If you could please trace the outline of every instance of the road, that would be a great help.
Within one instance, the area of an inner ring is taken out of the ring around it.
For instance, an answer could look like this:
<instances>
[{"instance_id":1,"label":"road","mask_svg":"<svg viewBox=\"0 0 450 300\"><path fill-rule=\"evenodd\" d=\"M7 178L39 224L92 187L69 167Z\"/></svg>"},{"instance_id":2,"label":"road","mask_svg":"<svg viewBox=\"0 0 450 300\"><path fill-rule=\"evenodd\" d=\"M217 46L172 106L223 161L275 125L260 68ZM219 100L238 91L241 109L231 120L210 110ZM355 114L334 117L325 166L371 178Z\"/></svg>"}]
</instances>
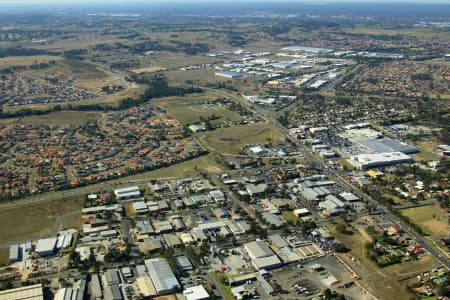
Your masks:
<instances>
[{"instance_id":1,"label":"road","mask_svg":"<svg viewBox=\"0 0 450 300\"><path fill-rule=\"evenodd\" d=\"M319 159L304 145L296 140L292 140L287 130L274 118L265 114L262 110L252 105L237 93L221 90L214 90L213 92L223 97L227 97L244 105L250 110L261 117L281 132L285 138L291 140L308 161L314 164L316 168L320 169L337 183L360 198L360 199L381 209L387 214L389 219L392 223L400 226L404 232L415 239L427 251L437 260L445 266L450 269L450 260L437 251L430 241L424 240L424 237L411 228L408 224L403 224L399 218L390 212L386 206L380 204L371 197L363 192L345 179L336 171L328 167L323 161ZM204 89L211 90L211 89L204 88Z\"/></svg>"}]
</instances>

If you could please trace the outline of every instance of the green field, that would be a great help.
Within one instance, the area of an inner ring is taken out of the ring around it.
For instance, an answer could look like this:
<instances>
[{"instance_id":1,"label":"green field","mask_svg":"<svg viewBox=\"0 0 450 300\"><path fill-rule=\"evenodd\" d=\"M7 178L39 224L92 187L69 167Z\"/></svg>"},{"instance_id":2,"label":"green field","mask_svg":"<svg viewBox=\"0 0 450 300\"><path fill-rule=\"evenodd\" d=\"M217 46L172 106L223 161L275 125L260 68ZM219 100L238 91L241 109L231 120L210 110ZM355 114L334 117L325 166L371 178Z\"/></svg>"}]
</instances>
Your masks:
<instances>
[{"instance_id":1,"label":"green field","mask_svg":"<svg viewBox=\"0 0 450 300\"><path fill-rule=\"evenodd\" d=\"M152 101L156 105L163 107L176 119L183 125L187 125L200 122L200 117L206 119L214 115L220 117L218 120L214 120L214 122L223 123L227 123L235 121L242 120L242 117L236 113L222 106L206 107L205 102L208 101L213 101L215 97L207 94L205 95L197 94L199 95L192 95L180 97L170 97Z\"/></svg>"},{"instance_id":2,"label":"green field","mask_svg":"<svg viewBox=\"0 0 450 300\"><path fill-rule=\"evenodd\" d=\"M409 217L411 220L413 222L420 226L425 232L429 234L435 239L443 238L448 236L450 232L450 226L448 222L449 218L449 214L440 208L439 204L435 204L402 210L402 215Z\"/></svg>"},{"instance_id":3,"label":"green field","mask_svg":"<svg viewBox=\"0 0 450 300\"><path fill-rule=\"evenodd\" d=\"M14 241L22 241L28 239L36 238L48 235L57 217L69 213L79 210L83 207L84 197L77 197L73 198L62 198L58 200L41 201L32 203L23 203L12 206L0 207L0 244L3 244Z\"/></svg>"},{"instance_id":4,"label":"green field","mask_svg":"<svg viewBox=\"0 0 450 300\"><path fill-rule=\"evenodd\" d=\"M247 125L235 126L197 134L197 137L202 144L209 150L222 154L233 155L238 155L245 144L253 144L262 143L260 144L271 143L274 145L281 143L284 139L281 135L275 128L268 124L263 122L256 123Z\"/></svg>"}]
</instances>

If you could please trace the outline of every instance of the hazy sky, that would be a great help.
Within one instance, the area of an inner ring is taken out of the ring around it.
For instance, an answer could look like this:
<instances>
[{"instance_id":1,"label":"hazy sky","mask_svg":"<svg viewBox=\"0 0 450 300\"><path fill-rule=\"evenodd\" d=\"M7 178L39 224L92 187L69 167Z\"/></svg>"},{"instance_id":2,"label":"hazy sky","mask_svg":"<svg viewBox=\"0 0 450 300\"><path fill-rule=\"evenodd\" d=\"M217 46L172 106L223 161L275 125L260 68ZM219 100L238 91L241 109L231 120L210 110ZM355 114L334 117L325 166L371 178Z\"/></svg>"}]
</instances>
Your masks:
<instances>
[{"instance_id":1,"label":"hazy sky","mask_svg":"<svg viewBox=\"0 0 450 300\"><path fill-rule=\"evenodd\" d=\"M252 2L287 2L310 3L354 2L367 3L381 2L392 3L394 2L399 3L443 3L450 4L450 0L318 0L271 0L183 0L185 1L177 0L132 0L128 2L159 3L176 2L180 3L197 2L205 2L209 3L220 2L232 2L237 3L241 2L245 3ZM102 3L115 2L119 3L124 4L129 1L119 0L0 0L0 4L46 4L62 4L66 3L70 4L97 3Z\"/></svg>"}]
</instances>

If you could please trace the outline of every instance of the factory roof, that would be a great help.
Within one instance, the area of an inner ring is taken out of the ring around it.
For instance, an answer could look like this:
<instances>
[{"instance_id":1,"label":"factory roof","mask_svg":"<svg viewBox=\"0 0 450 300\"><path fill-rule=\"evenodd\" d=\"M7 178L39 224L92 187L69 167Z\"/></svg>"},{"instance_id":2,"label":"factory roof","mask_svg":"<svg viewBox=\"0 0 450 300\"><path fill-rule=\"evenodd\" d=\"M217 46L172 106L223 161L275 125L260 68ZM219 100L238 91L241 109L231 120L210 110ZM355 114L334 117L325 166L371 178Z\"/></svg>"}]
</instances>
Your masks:
<instances>
[{"instance_id":1,"label":"factory roof","mask_svg":"<svg viewBox=\"0 0 450 300\"><path fill-rule=\"evenodd\" d=\"M221 72L216 72L215 75L220 76L228 77L233 78L239 78L244 76L241 73L229 71L219 71Z\"/></svg>"},{"instance_id":2,"label":"factory roof","mask_svg":"<svg viewBox=\"0 0 450 300\"><path fill-rule=\"evenodd\" d=\"M104 273L106 281L108 286L118 284L122 283L121 282L119 275L118 270L114 269L109 269Z\"/></svg>"},{"instance_id":3,"label":"factory roof","mask_svg":"<svg viewBox=\"0 0 450 300\"><path fill-rule=\"evenodd\" d=\"M268 237L272 243L274 245L279 248L282 248L288 246L288 244L286 240L282 238L279 234L275 234Z\"/></svg>"},{"instance_id":4,"label":"factory roof","mask_svg":"<svg viewBox=\"0 0 450 300\"><path fill-rule=\"evenodd\" d=\"M417 149L411 146L399 141L391 139L364 139L357 142L371 151L375 153L390 152L401 152L405 154L411 154L419 152Z\"/></svg>"},{"instance_id":5,"label":"factory roof","mask_svg":"<svg viewBox=\"0 0 450 300\"><path fill-rule=\"evenodd\" d=\"M141 276L136 278L136 282L138 286L140 292L144 297L148 297L157 295L157 292L150 277L148 275L146 276Z\"/></svg>"},{"instance_id":6,"label":"factory roof","mask_svg":"<svg viewBox=\"0 0 450 300\"><path fill-rule=\"evenodd\" d=\"M11 300L43 300L43 291L41 283L40 284L28 286L12 289L1 291L0 292L0 299Z\"/></svg>"},{"instance_id":7,"label":"factory roof","mask_svg":"<svg viewBox=\"0 0 450 300\"><path fill-rule=\"evenodd\" d=\"M383 152L385 153L367 154L362 154L350 157L349 162L356 167L363 169L400 163L412 162L414 160L409 156L400 152Z\"/></svg>"},{"instance_id":8,"label":"factory roof","mask_svg":"<svg viewBox=\"0 0 450 300\"><path fill-rule=\"evenodd\" d=\"M158 294L162 294L173 291L174 288L179 288L180 286L178 281L166 260L161 258L154 258L145 260L145 264L148 272L152 280L154 286Z\"/></svg>"},{"instance_id":9,"label":"factory roof","mask_svg":"<svg viewBox=\"0 0 450 300\"><path fill-rule=\"evenodd\" d=\"M273 251L266 242L262 241L254 241L244 245L244 247L247 251L250 257L253 259L270 256L274 255Z\"/></svg>"},{"instance_id":10,"label":"factory roof","mask_svg":"<svg viewBox=\"0 0 450 300\"><path fill-rule=\"evenodd\" d=\"M210 296L209 295L205 288L201 285L197 285L199 286L195 286L187 288L183 291L183 295L188 299L186 300L198 300L209 299Z\"/></svg>"},{"instance_id":11,"label":"factory roof","mask_svg":"<svg viewBox=\"0 0 450 300\"><path fill-rule=\"evenodd\" d=\"M39 239L37 243L36 250L36 252L40 253L51 252L55 250L57 239L56 237L52 238Z\"/></svg>"}]
</instances>

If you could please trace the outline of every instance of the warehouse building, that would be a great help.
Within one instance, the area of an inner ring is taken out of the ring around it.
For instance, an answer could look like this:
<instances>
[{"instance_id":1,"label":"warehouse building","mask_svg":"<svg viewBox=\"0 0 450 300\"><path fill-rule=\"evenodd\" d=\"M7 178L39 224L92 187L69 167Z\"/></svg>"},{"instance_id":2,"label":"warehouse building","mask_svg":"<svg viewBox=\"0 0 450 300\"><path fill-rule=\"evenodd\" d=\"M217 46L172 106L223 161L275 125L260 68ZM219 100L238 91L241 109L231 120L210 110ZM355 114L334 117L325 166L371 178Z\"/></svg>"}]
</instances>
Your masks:
<instances>
[{"instance_id":1,"label":"warehouse building","mask_svg":"<svg viewBox=\"0 0 450 300\"><path fill-rule=\"evenodd\" d=\"M140 293L145 297L149 297L156 296L157 294L157 292L150 277L148 275L144 275L144 276L137 277L136 282L138 286Z\"/></svg>"},{"instance_id":2,"label":"warehouse building","mask_svg":"<svg viewBox=\"0 0 450 300\"><path fill-rule=\"evenodd\" d=\"M197 285L199 286L195 286L187 288L183 291L183 295L185 296L187 300L206 300L211 298L205 288L201 285Z\"/></svg>"},{"instance_id":3,"label":"warehouse building","mask_svg":"<svg viewBox=\"0 0 450 300\"><path fill-rule=\"evenodd\" d=\"M114 194L117 200L122 200L133 199L141 197L141 192L138 186L134 186L130 187L124 188L114 190Z\"/></svg>"},{"instance_id":4,"label":"warehouse building","mask_svg":"<svg viewBox=\"0 0 450 300\"><path fill-rule=\"evenodd\" d=\"M175 257L175 262L177 266L178 269L182 272L192 271L194 268L188 257L184 256L178 256L180 257Z\"/></svg>"},{"instance_id":5,"label":"warehouse building","mask_svg":"<svg viewBox=\"0 0 450 300\"><path fill-rule=\"evenodd\" d=\"M91 274L90 288L90 292L91 298L92 299L98 300L103 299L103 294L99 278L98 274Z\"/></svg>"},{"instance_id":6,"label":"warehouse building","mask_svg":"<svg viewBox=\"0 0 450 300\"><path fill-rule=\"evenodd\" d=\"M120 288L116 285L112 286L110 286L105 288L104 293L104 299L107 300L123 300L124 298Z\"/></svg>"},{"instance_id":7,"label":"warehouse building","mask_svg":"<svg viewBox=\"0 0 450 300\"><path fill-rule=\"evenodd\" d=\"M39 239L37 243L36 250L36 251L41 257L50 256L55 254L57 242L58 238L47 238L43 239Z\"/></svg>"},{"instance_id":8,"label":"warehouse building","mask_svg":"<svg viewBox=\"0 0 450 300\"><path fill-rule=\"evenodd\" d=\"M357 141L359 144L366 148L372 153L395 152L400 152L406 154L413 154L419 152L418 149L400 141L391 139L365 139Z\"/></svg>"},{"instance_id":9,"label":"warehouse building","mask_svg":"<svg viewBox=\"0 0 450 300\"><path fill-rule=\"evenodd\" d=\"M228 71L221 71L214 74L217 76L224 77L233 79L236 78L241 78L244 76L241 73Z\"/></svg>"},{"instance_id":10,"label":"warehouse building","mask_svg":"<svg viewBox=\"0 0 450 300\"><path fill-rule=\"evenodd\" d=\"M161 258L154 258L145 260L145 264L148 272L158 295L170 294L181 288L180 284L177 279L166 260Z\"/></svg>"},{"instance_id":11,"label":"warehouse building","mask_svg":"<svg viewBox=\"0 0 450 300\"><path fill-rule=\"evenodd\" d=\"M105 286L109 286L116 285L120 284L121 282L120 276L118 270L114 269L108 269L104 274L104 280Z\"/></svg>"},{"instance_id":12,"label":"warehouse building","mask_svg":"<svg viewBox=\"0 0 450 300\"><path fill-rule=\"evenodd\" d=\"M222 202L226 200L226 198L224 194L221 190L214 190L209 192L209 196L211 199L212 200L216 202Z\"/></svg>"},{"instance_id":13,"label":"warehouse building","mask_svg":"<svg viewBox=\"0 0 450 300\"><path fill-rule=\"evenodd\" d=\"M143 201L136 201L138 202L133 202L132 207L133 205L133 209L136 214L145 214L149 212L149 210L146 203Z\"/></svg>"},{"instance_id":14,"label":"warehouse building","mask_svg":"<svg viewBox=\"0 0 450 300\"><path fill-rule=\"evenodd\" d=\"M9 258L10 263L14 263L20 261L21 258L19 245L16 243L10 245Z\"/></svg>"},{"instance_id":15,"label":"warehouse building","mask_svg":"<svg viewBox=\"0 0 450 300\"><path fill-rule=\"evenodd\" d=\"M386 153L367 154L363 154L352 156L348 159L348 162L358 169L366 169L397 164L404 163L410 163L414 161L411 157L407 155L400 152L384 152Z\"/></svg>"},{"instance_id":16,"label":"warehouse building","mask_svg":"<svg viewBox=\"0 0 450 300\"><path fill-rule=\"evenodd\" d=\"M28 286L12 289L1 291L0 292L0 299L11 300L42 300L44 299L43 294L43 289L41 284L36 284L38 285L34 285Z\"/></svg>"},{"instance_id":17,"label":"warehouse building","mask_svg":"<svg viewBox=\"0 0 450 300\"><path fill-rule=\"evenodd\" d=\"M283 264L282 262L275 253L269 246L266 242L262 241L254 241L244 245L244 248L247 252L250 258L252 258L252 264L255 269L260 270L269 270L277 268L282 266Z\"/></svg>"}]
</instances>

